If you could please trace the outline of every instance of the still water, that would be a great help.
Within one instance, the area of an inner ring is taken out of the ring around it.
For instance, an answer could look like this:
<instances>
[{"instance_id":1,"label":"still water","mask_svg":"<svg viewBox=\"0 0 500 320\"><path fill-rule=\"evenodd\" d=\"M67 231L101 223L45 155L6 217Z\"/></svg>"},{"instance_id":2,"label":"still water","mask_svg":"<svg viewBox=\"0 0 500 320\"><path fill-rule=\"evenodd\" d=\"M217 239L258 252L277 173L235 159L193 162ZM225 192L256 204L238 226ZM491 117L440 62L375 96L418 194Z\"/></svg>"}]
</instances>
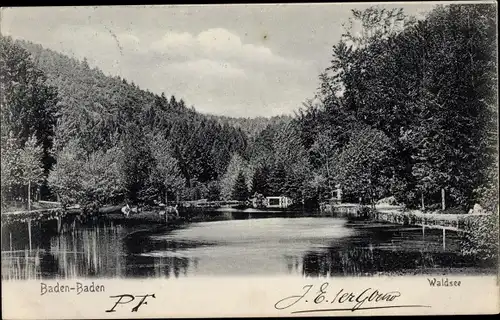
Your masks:
<instances>
[{"instance_id":1,"label":"still water","mask_svg":"<svg viewBox=\"0 0 500 320\"><path fill-rule=\"evenodd\" d=\"M331 276L358 276L384 274L425 274L482 272L488 269L458 255L459 235L449 232L444 249L441 231L426 230L425 235L419 227L407 227L369 222L353 222L342 218L324 217L305 217L301 214L280 216L274 215L242 214L238 216L227 212L222 218L210 221L190 222L173 228L152 224L134 224L102 221L77 228L61 235L39 233L34 235L35 243L30 251L25 237L18 237L8 245L2 240L2 279L42 279L95 278L137 278L154 277L158 278L241 275L296 275L302 277Z\"/></svg>"}]
</instances>

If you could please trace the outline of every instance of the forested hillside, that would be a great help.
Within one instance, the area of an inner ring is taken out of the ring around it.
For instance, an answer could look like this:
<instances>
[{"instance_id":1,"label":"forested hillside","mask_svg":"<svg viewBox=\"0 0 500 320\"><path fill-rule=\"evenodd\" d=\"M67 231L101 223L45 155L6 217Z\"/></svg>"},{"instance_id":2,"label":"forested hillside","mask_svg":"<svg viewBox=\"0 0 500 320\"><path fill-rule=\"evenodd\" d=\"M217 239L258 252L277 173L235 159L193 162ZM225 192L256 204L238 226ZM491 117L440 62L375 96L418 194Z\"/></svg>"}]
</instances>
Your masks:
<instances>
[{"instance_id":1,"label":"forested hillside","mask_svg":"<svg viewBox=\"0 0 500 320\"><path fill-rule=\"evenodd\" d=\"M71 186L76 181L97 185L102 184L99 197L118 200L126 195L131 202L165 193L166 185L173 194L194 199L222 175L227 168L231 154L236 153L245 155L247 143L246 135L240 130L207 118L186 107L182 99L155 95L139 88L123 79L105 76L99 69L91 69L85 61L78 61L31 43L2 37L2 52L7 53L2 57L13 78L29 73L45 74L47 81L27 80L19 84L27 88L44 82L43 86L57 93L57 106L52 102L52 111L46 110L57 122L44 127L55 128L49 143L45 143L44 150L58 160L49 177L51 187L61 195L68 195L68 201L75 201L86 193L91 193L92 186ZM16 119L2 119L7 121L5 128L23 125L27 126L39 120L24 121L25 114L31 112L19 97L7 97L10 109L18 114ZM38 135L37 128L23 129L14 128L14 132L19 131L19 147L35 131ZM31 54L30 61L21 47ZM25 65L20 65L17 60L22 60ZM165 178L170 181L157 181Z\"/></svg>"},{"instance_id":2,"label":"forested hillside","mask_svg":"<svg viewBox=\"0 0 500 320\"><path fill-rule=\"evenodd\" d=\"M371 9L353 12L352 22L360 26L361 33L348 26L342 40L333 45L331 65L319 77L320 86L294 117L239 119L199 114L187 106L180 97L153 94L125 79L107 76L84 61L78 61L35 44L1 37L2 97L2 196L6 198L26 197L26 187L33 193L41 186L42 196L58 195L63 202L94 206L111 203L183 199L245 199L256 193L267 195L286 195L298 202L315 204L331 196L336 185L340 185L347 201L373 202L389 195L411 207L437 205L444 190L448 206L464 209L476 202L495 205L491 195L497 190L497 135L496 16L490 5L452 5L437 7L419 22L399 10Z\"/></svg>"},{"instance_id":3,"label":"forested hillside","mask_svg":"<svg viewBox=\"0 0 500 320\"><path fill-rule=\"evenodd\" d=\"M187 107L183 100L174 96L156 95L118 77L105 76L98 68L90 68L86 61L79 61L27 41L14 41L7 37L2 37L2 62L12 79L3 81L6 85L5 92L16 92L16 87L9 87L15 82L25 94L32 87L39 87L48 92L44 97L28 97L20 95L3 95L7 101L2 106L2 119L3 123L2 148L12 157L3 157L4 162L12 162L12 170L6 165L6 177L10 172L13 179L2 188L4 195L26 197L25 186L14 182L19 177L14 162L19 159L14 150L23 149L25 142L33 135L37 136L33 143L43 145L45 173L36 178L30 191L36 193L38 184L43 197L59 196L63 202L90 205L127 201L169 200L220 199L222 190L230 190L221 195L226 199L232 199L236 176L241 171L247 173L249 192L254 169L252 152L256 146L249 146L249 140L259 140L258 136L290 120L290 117L243 119L202 115ZM248 165L237 166L235 173L230 167L239 158ZM47 120L36 116L43 113ZM42 105L37 105L37 101L43 101ZM265 146L271 150L273 145Z\"/></svg>"}]
</instances>

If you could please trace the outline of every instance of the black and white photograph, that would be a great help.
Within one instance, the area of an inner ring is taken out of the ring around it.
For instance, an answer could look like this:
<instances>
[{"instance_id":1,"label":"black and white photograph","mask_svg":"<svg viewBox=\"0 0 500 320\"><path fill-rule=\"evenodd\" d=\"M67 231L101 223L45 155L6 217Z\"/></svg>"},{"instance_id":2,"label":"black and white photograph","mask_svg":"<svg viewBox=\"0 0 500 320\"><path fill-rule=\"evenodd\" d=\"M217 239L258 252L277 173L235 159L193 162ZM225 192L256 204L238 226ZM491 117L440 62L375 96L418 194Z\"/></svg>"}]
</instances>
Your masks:
<instances>
[{"instance_id":1,"label":"black and white photograph","mask_svg":"<svg viewBox=\"0 0 500 320\"><path fill-rule=\"evenodd\" d=\"M61 281L80 281L77 291L100 291L99 280L135 279L172 282L181 279L288 276L299 280L424 276L430 288L456 286L453 276L498 276L499 217L498 212L498 150L497 3L376 2L370 3L87 6L69 7L5 7L1 9L0 61L1 143L1 282L35 281L40 296L59 290Z\"/></svg>"}]
</instances>

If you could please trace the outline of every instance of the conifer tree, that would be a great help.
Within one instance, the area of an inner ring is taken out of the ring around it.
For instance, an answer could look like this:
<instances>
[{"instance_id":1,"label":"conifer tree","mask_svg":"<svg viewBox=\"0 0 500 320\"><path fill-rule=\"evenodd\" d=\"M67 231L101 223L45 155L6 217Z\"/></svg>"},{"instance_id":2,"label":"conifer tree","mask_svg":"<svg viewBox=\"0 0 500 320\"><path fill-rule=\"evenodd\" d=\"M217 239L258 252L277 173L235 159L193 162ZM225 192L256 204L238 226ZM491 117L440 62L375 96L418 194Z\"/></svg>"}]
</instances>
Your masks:
<instances>
[{"instance_id":1,"label":"conifer tree","mask_svg":"<svg viewBox=\"0 0 500 320\"><path fill-rule=\"evenodd\" d=\"M249 194L245 177L244 173L241 170L238 174L234 187L232 195L233 200L243 201L247 200L249 196Z\"/></svg>"}]
</instances>

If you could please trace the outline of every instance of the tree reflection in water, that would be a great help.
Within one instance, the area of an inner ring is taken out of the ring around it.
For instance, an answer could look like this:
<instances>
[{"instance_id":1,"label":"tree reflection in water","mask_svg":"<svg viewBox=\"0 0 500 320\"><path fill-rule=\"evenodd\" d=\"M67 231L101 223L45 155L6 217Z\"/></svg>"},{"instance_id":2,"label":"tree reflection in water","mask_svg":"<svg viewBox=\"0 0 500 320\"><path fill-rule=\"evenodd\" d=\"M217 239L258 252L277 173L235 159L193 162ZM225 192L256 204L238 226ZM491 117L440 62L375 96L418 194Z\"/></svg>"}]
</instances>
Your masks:
<instances>
[{"instance_id":1,"label":"tree reflection in water","mask_svg":"<svg viewBox=\"0 0 500 320\"><path fill-rule=\"evenodd\" d=\"M309 252L304 255L302 274L307 277L350 276L371 276L379 274L408 274L431 273L442 268L444 269L451 266L455 268L475 266L475 262L452 253L433 253L420 250L416 251L404 251L381 249L375 249L368 247L352 247L348 248L330 248L325 252Z\"/></svg>"},{"instance_id":2,"label":"tree reflection in water","mask_svg":"<svg viewBox=\"0 0 500 320\"><path fill-rule=\"evenodd\" d=\"M457 243L451 234L445 251L442 247L440 232L427 231L424 239L417 229L369 224L351 224L336 220L312 218L295 220L273 218L273 220L257 219L247 222L237 219L222 223L205 222L198 224L187 224L172 231L160 226L129 226L101 224L82 226L62 235L46 234L34 230L37 245L30 251L25 241L18 240L14 241L12 250L3 243L2 250L2 279L43 279L100 278L176 278L203 275L262 274L287 274L308 277L362 276L382 274L412 274L440 272L447 268L482 269L489 270L490 266L483 266L477 262L460 256L456 249Z\"/></svg>"}]
</instances>

